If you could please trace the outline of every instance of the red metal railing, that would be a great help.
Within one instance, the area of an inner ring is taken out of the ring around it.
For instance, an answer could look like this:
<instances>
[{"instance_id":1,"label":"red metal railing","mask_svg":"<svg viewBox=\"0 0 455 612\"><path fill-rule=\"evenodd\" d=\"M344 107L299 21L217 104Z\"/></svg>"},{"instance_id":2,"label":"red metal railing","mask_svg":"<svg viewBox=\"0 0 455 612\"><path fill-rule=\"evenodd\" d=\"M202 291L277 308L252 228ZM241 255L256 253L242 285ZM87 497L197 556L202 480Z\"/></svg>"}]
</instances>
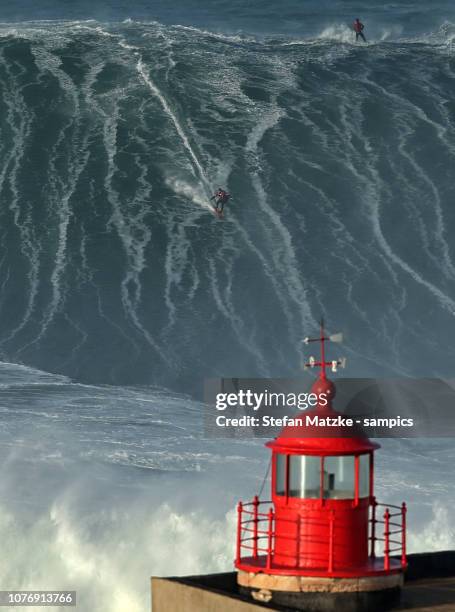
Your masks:
<instances>
[{"instance_id":1,"label":"red metal railing","mask_svg":"<svg viewBox=\"0 0 455 612\"><path fill-rule=\"evenodd\" d=\"M407 508L404 501L401 506L380 504L374 500L371 505L372 511L370 520L371 530L371 534L369 537L371 546L370 553L371 557L375 559L376 553L376 542L381 541L384 543L384 569L389 571L391 557L396 556L400 556L401 565L404 569L407 565L406 554L406 518ZM376 507L381 507L385 508L383 520L376 519ZM376 524L384 524L383 537L376 537ZM399 523L397 517L401 519Z\"/></svg>"},{"instance_id":2,"label":"red metal railing","mask_svg":"<svg viewBox=\"0 0 455 612\"><path fill-rule=\"evenodd\" d=\"M275 523L275 515L271 506L272 501L260 501L256 495L252 502L246 503L239 502L237 509L238 514L237 531L236 564L240 563L246 559L254 561L261 557L267 570L273 569L273 557L275 553L275 540L276 536ZM334 547L334 534L335 514L332 510L328 516L328 527L329 539L325 564L329 572L333 571ZM269 505L268 512L259 512L259 506Z\"/></svg>"},{"instance_id":3,"label":"red metal railing","mask_svg":"<svg viewBox=\"0 0 455 612\"><path fill-rule=\"evenodd\" d=\"M238 514L237 531L236 564L238 565L244 561L258 561L260 556L266 570L273 569L274 548L276 535L275 515L269 501L260 501L256 495L252 502L246 503L239 502L237 509ZM389 571L391 567L391 558L399 557L402 569L406 567L406 506L404 502L401 506L379 504L375 499L371 502L370 533L370 559L376 559L376 542L383 542L384 571ZM336 513L333 509L327 516L328 524L328 538L327 557L322 564L330 572L334 571L334 557ZM385 507L383 520L377 519L376 507ZM383 525L383 536L377 536L377 525ZM259 506L270 505L267 512L260 511ZM397 517L402 518L399 523ZM299 559L295 559L297 566Z\"/></svg>"},{"instance_id":4,"label":"red metal railing","mask_svg":"<svg viewBox=\"0 0 455 612\"><path fill-rule=\"evenodd\" d=\"M241 561L243 548L250 552L250 556L254 559L258 559L259 553L263 553L267 555L267 561L266 566L271 568L271 560L273 553L274 521L274 514L271 507L268 512L259 512L259 505L271 504L270 500L260 502L256 495L251 503L245 503L239 502L237 509L238 514L237 533L237 549L236 556L237 562Z\"/></svg>"}]
</instances>

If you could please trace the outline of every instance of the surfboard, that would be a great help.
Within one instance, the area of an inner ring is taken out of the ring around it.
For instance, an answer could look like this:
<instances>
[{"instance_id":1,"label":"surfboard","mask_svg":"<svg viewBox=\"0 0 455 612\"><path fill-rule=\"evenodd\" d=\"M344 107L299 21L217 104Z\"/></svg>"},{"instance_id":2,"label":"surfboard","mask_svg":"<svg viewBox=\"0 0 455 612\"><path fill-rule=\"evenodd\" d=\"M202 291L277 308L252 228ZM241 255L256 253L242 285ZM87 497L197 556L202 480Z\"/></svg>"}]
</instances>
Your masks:
<instances>
[{"instance_id":1,"label":"surfboard","mask_svg":"<svg viewBox=\"0 0 455 612\"><path fill-rule=\"evenodd\" d=\"M224 217L224 216L223 212L219 211L214 207L213 208L213 212L218 219L223 219Z\"/></svg>"}]
</instances>

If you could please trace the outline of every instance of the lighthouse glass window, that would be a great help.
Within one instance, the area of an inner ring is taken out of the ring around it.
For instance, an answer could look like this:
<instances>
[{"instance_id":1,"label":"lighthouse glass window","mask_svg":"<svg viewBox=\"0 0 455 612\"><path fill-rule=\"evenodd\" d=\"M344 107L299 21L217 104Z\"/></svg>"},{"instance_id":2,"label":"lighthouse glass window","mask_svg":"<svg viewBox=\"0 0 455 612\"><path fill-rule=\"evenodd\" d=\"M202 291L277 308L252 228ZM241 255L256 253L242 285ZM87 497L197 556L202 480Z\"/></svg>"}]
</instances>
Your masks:
<instances>
[{"instance_id":1,"label":"lighthouse glass window","mask_svg":"<svg viewBox=\"0 0 455 612\"><path fill-rule=\"evenodd\" d=\"M355 456L306 456L277 454L275 470L276 477L275 486L276 495L286 495L286 489L289 497L300 498L351 499L355 499ZM367 497L369 493L369 479L370 459L369 454L359 455L359 498ZM323 477L321 480L321 461L323 468ZM286 476L288 468L288 486L286 486Z\"/></svg>"},{"instance_id":2,"label":"lighthouse glass window","mask_svg":"<svg viewBox=\"0 0 455 612\"><path fill-rule=\"evenodd\" d=\"M329 456L324 458L324 471L323 484L324 488L323 495L324 498L340 499L353 499L355 495L355 477L354 456Z\"/></svg>"},{"instance_id":3,"label":"lighthouse glass window","mask_svg":"<svg viewBox=\"0 0 455 612\"><path fill-rule=\"evenodd\" d=\"M291 455L289 458L289 497L310 498L318 498L320 495L320 457L314 456L303 456Z\"/></svg>"},{"instance_id":4,"label":"lighthouse glass window","mask_svg":"<svg viewBox=\"0 0 455 612\"><path fill-rule=\"evenodd\" d=\"M323 484L324 488L323 495L324 498L338 499L351 499L355 497L355 456L330 456L324 458L324 473ZM369 455L359 455L359 497L367 497L369 494Z\"/></svg>"}]
</instances>

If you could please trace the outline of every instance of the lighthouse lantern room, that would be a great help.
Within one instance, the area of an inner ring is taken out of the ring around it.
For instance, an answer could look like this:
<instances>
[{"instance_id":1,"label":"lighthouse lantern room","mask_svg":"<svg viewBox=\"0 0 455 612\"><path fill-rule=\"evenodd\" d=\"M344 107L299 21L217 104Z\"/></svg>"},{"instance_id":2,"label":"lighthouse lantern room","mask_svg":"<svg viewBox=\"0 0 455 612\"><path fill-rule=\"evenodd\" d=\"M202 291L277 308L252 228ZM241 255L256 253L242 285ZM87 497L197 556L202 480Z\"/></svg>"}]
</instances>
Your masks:
<instances>
[{"instance_id":1,"label":"lighthouse lantern room","mask_svg":"<svg viewBox=\"0 0 455 612\"><path fill-rule=\"evenodd\" d=\"M322 322L320 336L305 342L320 342L321 354L319 362L312 357L307 365L320 368L319 376L311 388L320 399L314 409L302 414L317 417L318 425L290 425L284 428L278 437L266 444L272 453L271 500L263 501L256 496L250 503L238 503L237 543L236 558L237 580L241 590L258 600L269 601L303 610L340 610L353 612L383 610L396 603L399 596L406 564L406 505L396 506L379 504L374 494L374 454L380 445L369 440L363 433L341 424L335 427L323 424L342 416L331 407L336 385L326 377L327 365L336 369L339 361L326 361L324 344L332 339L326 336Z\"/></svg>"}]
</instances>

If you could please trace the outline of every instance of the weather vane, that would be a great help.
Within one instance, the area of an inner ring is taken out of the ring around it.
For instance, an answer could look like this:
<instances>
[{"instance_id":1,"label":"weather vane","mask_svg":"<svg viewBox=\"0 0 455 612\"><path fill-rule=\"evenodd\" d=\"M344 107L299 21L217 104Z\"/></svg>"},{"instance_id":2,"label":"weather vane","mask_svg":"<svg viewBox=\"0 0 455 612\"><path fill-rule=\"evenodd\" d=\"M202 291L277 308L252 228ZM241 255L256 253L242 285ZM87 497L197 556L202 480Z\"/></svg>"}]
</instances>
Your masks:
<instances>
[{"instance_id":1,"label":"weather vane","mask_svg":"<svg viewBox=\"0 0 455 612\"><path fill-rule=\"evenodd\" d=\"M342 358L334 360L330 360L326 361L325 352L325 343L329 341L337 343L341 343L343 341L343 337L342 333L338 333L327 336L325 334L323 318L321 319L320 326L320 336L317 338L313 338L305 337L302 341L305 345L314 342L320 342L320 359L318 362L315 357L310 356L307 362L302 365L304 369L319 367L321 368L320 375L322 379L326 378L326 367L330 365L332 372L337 372L338 367L345 368L346 362L346 358Z\"/></svg>"}]
</instances>

